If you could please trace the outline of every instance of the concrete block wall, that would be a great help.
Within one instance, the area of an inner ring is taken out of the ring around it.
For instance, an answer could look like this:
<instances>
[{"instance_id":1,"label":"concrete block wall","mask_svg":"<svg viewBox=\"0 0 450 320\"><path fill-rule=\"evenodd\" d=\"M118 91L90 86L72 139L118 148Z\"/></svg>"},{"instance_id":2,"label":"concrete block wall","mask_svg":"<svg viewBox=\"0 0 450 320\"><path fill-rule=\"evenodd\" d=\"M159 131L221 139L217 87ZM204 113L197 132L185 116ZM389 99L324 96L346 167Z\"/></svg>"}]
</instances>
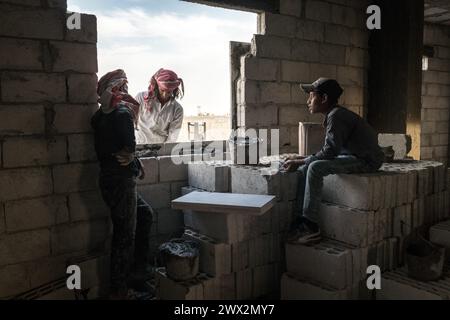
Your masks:
<instances>
[{"instance_id":1,"label":"concrete block wall","mask_svg":"<svg viewBox=\"0 0 450 320\"><path fill-rule=\"evenodd\" d=\"M426 160L433 160L441 162L448 166L448 159L450 116L450 44L449 39L450 27L441 25L429 24L425 24L424 29L424 45L434 47L434 57L428 58L428 70L423 71L422 86L422 107L421 118L422 122L421 141L421 159Z\"/></svg>"},{"instance_id":2,"label":"concrete block wall","mask_svg":"<svg viewBox=\"0 0 450 320\"><path fill-rule=\"evenodd\" d=\"M12 296L50 282L65 276L65 265L69 259L98 249L105 250L110 231L108 213L102 201L97 185L98 166L95 162L90 118L96 109L97 33L95 16L82 15L82 30L68 30L66 26L66 0L29 0L25 1L0 1L0 148L1 152L0 175L0 298Z\"/></svg>"},{"instance_id":3,"label":"concrete block wall","mask_svg":"<svg viewBox=\"0 0 450 320\"><path fill-rule=\"evenodd\" d=\"M238 128L274 128L280 130L280 152L296 152L298 148L298 122L322 122L321 115L310 115L306 107L307 97L299 89L298 82L312 82L321 76L335 78L339 81L345 90L340 103L363 116L367 98L368 44L368 32L366 26L366 15L367 1L340 1L336 0L322 1L312 0L298 1L280 0L280 14L263 13L258 16L258 34L252 38L251 52L241 58L241 75L237 84Z\"/></svg>"}]
</instances>

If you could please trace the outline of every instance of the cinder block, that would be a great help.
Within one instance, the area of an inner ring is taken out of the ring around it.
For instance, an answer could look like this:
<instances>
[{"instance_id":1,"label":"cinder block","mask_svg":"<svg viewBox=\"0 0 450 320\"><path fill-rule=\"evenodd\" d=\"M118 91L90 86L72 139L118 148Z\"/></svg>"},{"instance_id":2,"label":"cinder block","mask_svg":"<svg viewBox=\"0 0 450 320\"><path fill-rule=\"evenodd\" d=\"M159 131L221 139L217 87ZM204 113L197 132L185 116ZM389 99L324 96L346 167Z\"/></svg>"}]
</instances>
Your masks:
<instances>
[{"instance_id":1,"label":"cinder block","mask_svg":"<svg viewBox=\"0 0 450 320\"><path fill-rule=\"evenodd\" d=\"M308 156L313 154L319 152L323 145L325 137L325 131L321 123L303 122L299 122L299 155L304 156Z\"/></svg>"},{"instance_id":2,"label":"cinder block","mask_svg":"<svg viewBox=\"0 0 450 320\"><path fill-rule=\"evenodd\" d=\"M83 133L92 132L92 128L90 122L93 115L98 108L98 104L78 105L73 105L62 104L58 105L55 105L54 109L55 115L53 125L55 129L58 133Z\"/></svg>"},{"instance_id":3,"label":"cinder block","mask_svg":"<svg viewBox=\"0 0 450 320\"><path fill-rule=\"evenodd\" d=\"M280 177L277 170L272 170L268 168L263 169L247 166L231 166L231 189L232 193L251 194L274 195L279 199L281 198L280 185L281 184Z\"/></svg>"},{"instance_id":4,"label":"cinder block","mask_svg":"<svg viewBox=\"0 0 450 320\"><path fill-rule=\"evenodd\" d=\"M47 168L37 168L35 169L26 169L4 170L0 171L0 181L3 181L0 185L0 201L12 200L16 200L24 198L45 196L51 194L53 191L53 184L50 170Z\"/></svg>"},{"instance_id":5,"label":"cinder block","mask_svg":"<svg viewBox=\"0 0 450 320\"><path fill-rule=\"evenodd\" d=\"M51 8L56 8L63 9L64 11L64 13L67 9L67 0L48 0L47 3L50 9Z\"/></svg>"},{"instance_id":6,"label":"cinder block","mask_svg":"<svg viewBox=\"0 0 450 320\"><path fill-rule=\"evenodd\" d=\"M289 59L291 58L291 44L289 38L280 37L276 36L260 35L254 35L251 45L251 52L253 56L259 57Z\"/></svg>"},{"instance_id":7,"label":"cinder block","mask_svg":"<svg viewBox=\"0 0 450 320\"><path fill-rule=\"evenodd\" d=\"M447 221L443 222L442 222L431 227L429 233L430 231L430 241L438 245L446 248L446 259L450 261L450 220Z\"/></svg>"},{"instance_id":8,"label":"cinder block","mask_svg":"<svg viewBox=\"0 0 450 320\"><path fill-rule=\"evenodd\" d=\"M386 147L391 146L394 150L395 154L394 155L394 159L404 159L407 155L411 149L411 143L412 143L410 135L402 134L378 134L378 142L381 147Z\"/></svg>"},{"instance_id":9,"label":"cinder block","mask_svg":"<svg viewBox=\"0 0 450 320\"><path fill-rule=\"evenodd\" d=\"M73 71L83 73L97 73L98 69L97 60L97 48L95 44L84 44L72 42L58 42L50 41L50 50L52 54L53 62L53 71L56 72ZM83 55L83 60L78 58Z\"/></svg>"},{"instance_id":10,"label":"cinder block","mask_svg":"<svg viewBox=\"0 0 450 320\"><path fill-rule=\"evenodd\" d=\"M348 299L349 294L347 289L339 290L334 289L328 286L315 282L309 280L299 279L288 273L284 273L281 280L281 300L339 300Z\"/></svg>"},{"instance_id":11,"label":"cinder block","mask_svg":"<svg viewBox=\"0 0 450 320\"><path fill-rule=\"evenodd\" d=\"M83 191L92 190L98 188L98 182L99 168L97 163L85 163L81 164L58 165L53 167L53 172L54 192L58 194L61 193L65 193Z\"/></svg>"},{"instance_id":12,"label":"cinder block","mask_svg":"<svg viewBox=\"0 0 450 320\"><path fill-rule=\"evenodd\" d=\"M38 230L16 233L3 236L0 245L0 260L2 265L16 264L22 262L30 261L50 255L50 230L42 229Z\"/></svg>"},{"instance_id":13,"label":"cinder block","mask_svg":"<svg viewBox=\"0 0 450 320\"><path fill-rule=\"evenodd\" d=\"M66 198L61 196L53 196L55 197L42 198L27 200L12 201L5 204L5 212L6 230L9 232L13 232L36 229L53 226L57 224L65 223L69 221L69 215Z\"/></svg>"},{"instance_id":14,"label":"cinder block","mask_svg":"<svg viewBox=\"0 0 450 320\"><path fill-rule=\"evenodd\" d=\"M292 49L292 59L295 60L305 62L320 62L320 45L318 42L299 39L293 40L291 45ZM309 76L313 77L312 70Z\"/></svg>"},{"instance_id":15,"label":"cinder block","mask_svg":"<svg viewBox=\"0 0 450 320\"><path fill-rule=\"evenodd\" d=\"M257 58L253 56L249 55L241 56L241 76L246 80L269 81L274 81L278 79L279 67L279 62L271 59Z\"/></svg>"},{"instance_id":16,"label":"cinder block","mask_svg":"<svg viewBox=\"0 0 450 320\"><path fill-rule=\"evenodd\" d=\"M182 233L182 228L183 230L184 224L183 213L179 210L174 210L167 208L157 209L157 232L161 234L167 234Z\"/></svg>"},{"instance_id":17,"label":"cinder block","mask_svg":"<svg viewBox=\"0 0 450 320\"><path fill-rule=\"evenodd\" d=\"M252 269L245 269L234 273L235 277L236 287L236 299L239 300L249 300L253 298L252 295L253 280Z\"/></svg>"},{"instance_id":18,"label":"cinder block","mask_svg":"<svg viewBox=\"0 0 450 320\"><path fill-rule=\"evenodd\" d=\"M68 262L69 265L78 265L81 271L81 287L84 289L90 289L90 291L98 286L99 291L97 289L96 296L93 294L89 295L91 299L99 298L98 294L99 295L105 294L107 290L109 285L110 273L110 254L105 254L101 255L90 255L72 258Z\"/></svg>"},{"instance_id":19,"label":"cinder block","mask_svg":"<svg viewBox=\"0 0 450 320\"><path fill-rule=\"evenodd\" d=\"M38 259L28 263L27 264L30 284L31 288L35 288L47 283L63 278L67 278L67 262L71 255L64 254L66 255L49 256Z\"/></svg>"},{"instance_id":20,"label":"cinder block","mask_svg":"<svg viewBox=\"0 0 450 320\"><path fill-rule=\"evenodd\" d=\"M0 267L0 298L4 299L8 297L13 296L26 291L30 289L30 284L28 280L27 266L24 264L14 264L16 265L11 265Z\"/></svg>"},{"instance_id":21,"label":"cinder block","mask_svg":"<svg viewBox=\"0 0 450 320\"><path fill-rule=\"evenodd\" d=\"M189 185L193 187L201 189L212 192L226 192L230 191L230 167L228 163L224 162L193 162L188 165L188 169Z\"/></svg>"},{"instance_id":22,"label":"cinder block","mask_svg":"<svg viewBox=\"0 0 450 320\"><path fill-rule=\"evenodd\" d=\"M90 191L86 192L78 193L73 193L68 196L69 202L70 217L72 222L79 221L87 221L101 218L105 218L110 216L110 211L103 199L100 192L96 191Z\"/></svg>"},{"instance_id":23,"label":"cinder block","mask_svg":"<svg viewBox=\"0 0 450 320\"><path fill-rule=\"evenodd\" d=\"M230 274L224 275L217 277L212 278L205 274L200 274L197 278L202 281L204 292L204 300L236 300L236 283L235 274Z\"/></svg>"},{"instance_id":24,"label":"cinder block","mask_svg":"<svg viewBox=\"0 0 450 320\"><path fill-rule=\"evenodd\" d=\"M26 134L41 134L45 132L45 112L43 106L19 106L16 105L12 106L0 106L0 133L3 135L14 135L14 136Z\"/></svg>"},{"instance_id":25,"label":"cinder block","mask_svg":"<svg viewBox=\"0 0 450 320\"><path fill-rule=\"evenodd\" d=\"M170 183L159 183L161 184L144 185L138 186L138 191L144 200L151 205L153 209L170 208Z\"/></svg>"},{"instance_id":26,"label":"cinder block","mask_svg":"<svg viewBox=\"0 0 450 320\"><path fill-rule=\"evenodd\" d=\"M222 300L235 300L236 298L236 282L235 275L233 274L230 274L226 275L222 275L217 278L217 283L219 287L220 296Z\"/></svg>"},{"instance_id":27,"label":"cinder block","mask_svg":"<svg viewBox=\"0 0 450 320\"><path fill-rule=\"evenodd\" d=\"M310 1L312 2L307 2L306 5L305 14L307 19L325 22L327 23L330 22L331 16L331 4L321 1Z\"/></svg>"},{"instance_id":28,"label":"cinder block","mask_svg":"<svg viewBox=\"0 0 450 320\"><path fill-rule=\"evenodd\" d=\"M246 128L257 128L262 127L273 126L278 123L278 108L277 104L273 103L269 103L262 105L258 104L246 105L239 108L241 113L243 124Z\"/></svg>"},{"instance_id":29,"label":"cinder block","mask_svg":"<svg viewBox=\"0 0 450 320\"><path fill-rule=\"evenodd\" d=\"M88 251L98 249L103 249L107 238L109 235L109 226L104 219L86 222L81 222L76 224L56 226L52 231L51 240L52 254L57 255L67 253L71 253L83 250Z\"/></svg>"},{"instance_id":30,"label":"cinder block","mask_svg":"<svg viewBox=\"0 0 450 320\"><path fill-rule=\"evenodd\" d=\"M247 240L255 236L256 232L260 230L258 227L258 220L253 217L246 216L245 213L239 214L223 214L193 211L191 214L191 219L185 219L185 224L195 230L214 239L219 242L229 243L233 243Z\"/></svg>"},{"instance_id":31,"label":"cinder block","mask_svg":"<svg viewBox=\"0 0 450 320\"><path fill-rule=\"evenodd\" d=\"M8 72L2 74L1 78L2 94L2 102L28 102L32 103L49 101L56 103L61 103L66 101L66 80L64 75L60 74L39 73L17 72Z\"/></svg>"},{"instance_id":32,"label":"cinder block","mask_svg":"<svg viewBox=\"0 0 450 320\"><path fill-rule=\"evenodd\" d=\"M273 251L274 249L272 237L272 234L267 234L249 240L249 267L253 268L259 266L266 265L273 261L274 252Z\"/></svg>"},{"instance_id":33,"label":"cinder block","mask_svg":"<svg viewBox=\"0 0 450 320\"><path fill-rule=\"evenodd\" d=\"M59 10L53 9L27 8L18 6L14 6L6 4L0 4L0 35L4 36L24 38L47 39L62 40L64 32L65 24L64 13Z\"/></svg>"},{"instance_id":34,"label":"cinder block","mask_svg":"<svg viewBox=\"0 0 450 320\"><path fill-rule=\"evenodd\" d=\"M199 269L200 271L212 276L219 276L223 274L230 274L232 270L231 266L232 262L231 255L231 245L216 242L215 240L209 237L196 233L191 230L187 229L183 236L188 239L196 241L199 245L200 256L199 263Z\"/></svg>"},{"instance_id":35,"label":"cinder block","mask_svg":"<svg viewBox=\"0 0 450 320\"><path fill-rule=\"evenodd\" d=\"M234 272L238 272L246 269L250 267L250 256L249 252L250 252L249 242L249 240L245 241L238 242L231 244L231 251L232 271Z\"/></svg>"},{"instance_id":36,"label":"cinder block","mask_svg":"<svg viewBox=\"0 0 450 320\"><path fill-rule=\"evenodd\" d=\"M267 264L269 265L260 266L253 268L253 279L252 298L260 298L270 294L278 290L280 282L278 274L278 268L277 264Z\"/></svg>"},{"instance_id":37,"label":"cinder block","mask_svg":"<svg viewBox=\"0 0 450 320\"><path fill-rule=\"evenodd\" d=\"M70 74L67 79L68 83L68 95L70 103L96 103L98 98L96 90L98 77L94 74L87 75L85 74Z\"/></svg>"},{"instance_id":38,"label":"cinder block","mask_svg":"<svg viewBox=\"0 0 450 320\"><path fill-rule=\"evenodd\" d=\"M0 235L2 235L6 230L6 224L5 213L4 206L2 203L0 206Z\"/></svg>"},{"instance_id":39,"label":"cinder block","mask_svg":"<svg viewBox=\"0 0 450 320\"><path fill-rule=\"evenodd\" d=\"M38 41L18 39L5 38L1 38L0 43L0 68L14 70L12 69L27 70L42 70L43 68L42 63L40 59L41 53L41 47Z\"/></svg>"},{"instance_id":40,"label":"cinder block","mask_svg":"<svg viewBox=\"0 0 450 320\"><path fill-rule=\"evenodd\" d=\"M293 0L280 0L280 13L284 15L291 15L296 17L300 17L302 12L302 3L301 1Z\"/></svg>"},{"instance_id":41,"label":"cinder block","mask_svg":"<svg viewBox=\"0 0 450 320\"><path fill-rule=\"evenodd\" d=\"M39 166L62 163L66 163L67 159L66 141L65 137L55 137L49 140L34 138L10 138L5 140L3 146L3 164L5 168L23 167L30 166Z\"/></svg>"},{"instance_id":42,"label":"cinder block","mask_svg":"<svg viewBox=\"0 0 450 320\"><path fill-rule=\"evenodd\" d=\"M76 300L76 295L73 290L69 290L67 287L66 280L65 278L53 281L38 288L29 293L27 293L25 297L20 297L20 299L29 300Z\"/></svg>"},{"instance_id":43,"label":"cinder block","mask_svg":"<svg viewBox=\"0 0 450 320\"><path fill-rule=\"evenodd\" d=\"M259 103L260 99L260 91L258 82L251 80L245 79L247 80L237 80L237 86L236 99L238 104L238 108L245 105Z\"/></svg>"},{"instance_id":44,"label":"cinder block","mask_svg":"<svg viewBox=\"0 0 450 320\"><path fill-rule=\"evenodd\" d=\"M374 216L378 216L382 212L364 211L358 210L323 202L320 207L319 214L319 219L321 226L321 230L326 237L350 244L359 247L365 247L373 243L374 235L369 233L369 231L374 232L374 227L373 225L369 227L369 224L374 222Z\"/></svg>"},{"instance_id":45,"label":"cinder block","mask_svg":"<svg viewBox=\"0 0 450 320\"><path fill-rule=\"evenodd\" d=\"M170 156L166 157L158 157L159 165L159 179L161 182L178 181L188 180L188 164L184 161L179 164L174 162L173 157ZM188 159L186 156L184 159Z\"/></svg>"},{"instance_id":46,"label":"cinder block","mask_svg":"<svg viewBox=\"0 0 450 320\"><path fill-rule=\"evenodd\" d=\"M361 279L353 279L352 252L347 248L335 242L327 241L323 241L319 244L311 247L286 243L286 260L287 272L298 277L320 282L337 289L341 289L352 286L355 282L355 280L359 281ZM319 269L317 266L321 266Z\"/></svg>"},{"instance_id":47,"label":"cinder block","mask_svg":"<svg viewBox=\"0 0 450 320\"><path fill-rule=\"evenodd\" d=\"M138 179L136 180L139 186L140 185L158 183L159 173L159 162L157 158L142 158L140 159L143 165L145 172L145 178L142 180Z\"/></svg>"},{"instance_id":48,"label":"cinder block","mask_svg":"<svg viewBox=\"0 0 450 320\"><path fill-rule=\"evenodd\" d=\"M330 175L324 178L323 197L324 201L357 209L366 210L377 210L382 207L384 200L382 194L383 190L381 186L381 178L382 174L378 173L372 174L350 174Z\"/></svg>"},{"instance_id":49,"label":"cinder block","mask_svg":"<svg viewBox=\"0 0 450 320\"><path fill-rule=\"evenodd\" d=\"M79 42L90 43L94 44L97 43L97 20L95 15L81 14L81 24L82 28L78 30L79 29L75 29L71 30L69 28L66 32L65 40L71 42ZM71 15L69 14L66 16L68 17Z\"/></svg>"},{"instance_id":50,"label":"cinder block","mask_svg":"<svg viewBox=\"0 0 450 320\"><path fill-rule=\"evenodd\" d=\"M313 41L322 42L324 41L324 34L325 24L321 22L317 21L298 19L300 20L297 20L298 25L297 26L297 32L296 37L300 39Z\"/></svg>"},{"instance_id":51,"label":"cinder block","mask_svg":"<svg viewBox=\"0 0 450 320\"><path fill-rule=\"evenodd\" d=\"M393 236L403 238L410 234L412 230L411 215L411 205L403 205L393 209Z\"/></svg>"},{"instance_id":52,"label":"cinder block","mask_svg":"<svg viewBox=\"0 0 450 320\"><path fill-rule=\"evenodd\" d=\"M258 34L269 35L273 35L285 37L294 37L296 33L296 27L297 19L293 17L281 14L273 14L269 12L264 12L258 15L258 23L259 21L258 30Z\"/></svg>"},{"instance_id":53,"label":"cinder block","mask_svg":"<svg viewBox=\"0 0 450 320\"><path fill-rule=\"evenodd\" d=\"M219 279L215 277L209 276L211 275L200 273L197 278L202 282L203 292L203 299L206 300L221 300L221 294L219 284Z\"/></svg>"},{"instance_id":54,"label":"cinder block","mask_svg":"<svg viewBox=\"0 0 450 320\"><path fill-rule=\"evenodd\" d=\"M97 160L96 151L95 153L94 136L91 134L75 134L67 136L68 142L68 156L70 162L93 161Z\"/></svg>"},{"instance_id":55,"label":"cinder block","mask_svg":"<svg viewBox=\"0 0 450 320\"><path fill-rule=\"evenodd\" d=\"M450 298L449 274L448 269L444 267L446 270L441 280L437 281L423 282L416 280L414 280L408 277L406 269L404 268L382 274L382 286L381 290L377 290L377 299L382 300L449 300Z\"/></svg>"}]
</instances>

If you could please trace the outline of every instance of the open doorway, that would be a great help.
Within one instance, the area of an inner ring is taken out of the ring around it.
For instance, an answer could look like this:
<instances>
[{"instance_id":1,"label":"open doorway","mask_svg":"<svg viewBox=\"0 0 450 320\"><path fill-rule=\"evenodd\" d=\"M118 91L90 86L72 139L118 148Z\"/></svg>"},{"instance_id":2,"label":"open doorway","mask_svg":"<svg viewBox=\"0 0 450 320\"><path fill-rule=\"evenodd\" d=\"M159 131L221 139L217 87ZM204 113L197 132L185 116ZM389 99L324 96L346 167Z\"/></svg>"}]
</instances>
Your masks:
<instances>
[{"instance_id":1,"label":"open doorway","mask_svg":"<svg viewBox=\"0 0 450 320\"><path fill-rule=\"evenodd\" d=\"M183 108L184 116L182 126L177 142L196 140L223 140L228 138L231 130L230 109L231 102L230 61L229 41L250 42L257 29L257 15L253 13L207 6L175 0L167 0L163 1L153 0L142 1L138 0L109 1L68 0L68 11L95 14L97 18L98 40L98 53L99 77L109 71L120 68L126 71L129 81L129 91L133 96L148 89L150 77L160 68L173 69L184 82L185 88L185 96L179 102Z\"/></svg>"}]
</instances>

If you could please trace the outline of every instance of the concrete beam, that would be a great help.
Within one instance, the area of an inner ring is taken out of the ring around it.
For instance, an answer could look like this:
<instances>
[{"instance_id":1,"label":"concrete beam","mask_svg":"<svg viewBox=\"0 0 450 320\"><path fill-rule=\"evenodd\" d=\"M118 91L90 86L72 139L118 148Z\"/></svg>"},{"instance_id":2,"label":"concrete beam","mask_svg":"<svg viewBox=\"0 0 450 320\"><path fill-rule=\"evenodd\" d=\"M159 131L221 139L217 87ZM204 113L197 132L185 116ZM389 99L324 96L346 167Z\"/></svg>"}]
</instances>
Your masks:
<instances>
[{"instance_id":1,"label":"concrete beam","mask_svg":"<svg viewBox=\"0 0 450 320\"><path fill-rule=\"evenodd\" d=\"M267 0L263 1L257 0L181 0L183 1L207 5L216 7L220 7L230 9L240 10L253 12L257 13L265 11L265 12L278 13L279 11L279 0Z\"/></svg>"}]
</instances>

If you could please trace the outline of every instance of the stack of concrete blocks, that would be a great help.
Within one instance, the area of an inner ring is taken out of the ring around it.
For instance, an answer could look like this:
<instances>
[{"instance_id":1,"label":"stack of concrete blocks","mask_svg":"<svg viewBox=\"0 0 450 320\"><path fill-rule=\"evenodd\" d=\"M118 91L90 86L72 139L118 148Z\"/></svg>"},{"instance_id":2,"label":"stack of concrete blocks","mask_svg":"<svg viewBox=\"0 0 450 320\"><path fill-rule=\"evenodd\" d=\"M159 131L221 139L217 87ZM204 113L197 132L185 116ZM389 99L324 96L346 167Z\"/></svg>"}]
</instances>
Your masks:
<instances>
[{"instance_id":1,"label":"stack of concrete blocks","mask_svg":"<svg viewBox=\"0 0 450 320\"><path fill-rule=\"evenodd\" d=\"M413 279L408 276L407 267L384 273L381 280L381 289L377 291L376 295L378 300L450 300L450 265L447 263L444 267L443 274L439 280L426 282Z\"/></svg>"},{"instance_id":2,"label":"stack of concrete blocks","mask_svg":"<svg viewBox=\"0 0 450 320\"><path fill-rule=\"evenodd\" d=\"M449 192L446 187L445 167L440 163L427 161L384 164L379 172L370 174L330 175L324 179L322 202L319 213L320 226L324 237L335 241L326 240L313 247L286 244L287 274L283 277L282 288L282 297L286 299L309 298L350 298L366 298L370 296L365 286L367 266L378 265L382 272L391 270L404 263L404 248L407 238L417 229L448 218L449 214ZM304 288L303 293L296 292L294 288Z\"/></svg>"},{"instance_id":3,"label":"stack of concrete blocks","mask_svg":"<svg viewBox=\"0 0 450 320\"><path fill-rule=\"evenodd\" d=\"M197 241L200 245L200 262L199 271L209 277L201 276L197 282L189 284L198 287L199 280L204 289L203 299L249 299L277 295L279 290L281 262L281 253L282 235L280 229L286 231L292 219L292 201L295 197L296 179L291 186L285 186L285 191L289 190L290 201L279 201L271 210L260 216L251 216L243 214L223 214L188 211L184 211L186 231L183 237ZM281 179L279 174L261 175L260 170L249 167L232 166L229 162L198 162L189 164L189 187L182 188L182 193L186 194L192 191L229 192L248 194L276 194L280 196ZM168 279L163 271L158 276L162 285L171 286L177 284L172 280ZM166 289L160 288L158 292L160 297L168 298ZM214 290L205 290L211 285ZM286 185L289 179L283 179ZM199 297L198 290L194 296ZM192 294L186 297L193 298Z\"/></svg>"},{"instance_id":4,"label":"stack of concrete blocks","mask_svg":"<svg viewBox=\"0 0 450 320\"><path fill-rule=\"evenodd\" d=\"M298 122L323 122L319 114L310 114L306 106L307 97L299 88L298 83L310 83L321 77L336 78L345 90L339 102L355 112L363 116L367 101L367 75L369 67L368 50L368 39L369 33L366 25L368 1L355 0L341 1L302 1L280 0L280 10L277 14L265 12L258 15L258 33L252 39L250 52L241 58L240 76L236 84L237 98L237 123L239 128L272 129L279 129L280 145L280 152L298 152Z\"/></svg>"}]
</instances>

